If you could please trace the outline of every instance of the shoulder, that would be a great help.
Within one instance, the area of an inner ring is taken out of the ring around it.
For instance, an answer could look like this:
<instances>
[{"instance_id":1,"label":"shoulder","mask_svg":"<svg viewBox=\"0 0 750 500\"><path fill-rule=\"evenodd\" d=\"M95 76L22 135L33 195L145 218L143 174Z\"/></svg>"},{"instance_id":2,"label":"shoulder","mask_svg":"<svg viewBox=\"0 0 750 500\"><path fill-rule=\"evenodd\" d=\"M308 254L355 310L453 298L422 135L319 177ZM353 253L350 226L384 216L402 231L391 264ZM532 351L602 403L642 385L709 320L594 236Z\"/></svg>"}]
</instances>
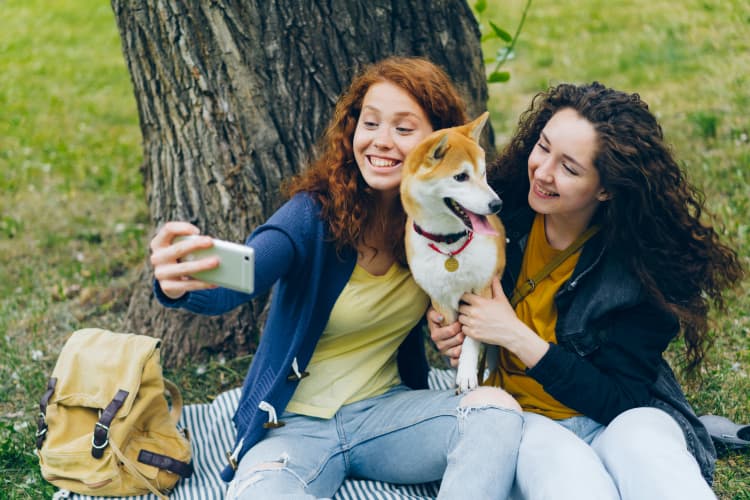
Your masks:
<instances>
[{"instance_id":1,"label":"shoulder","mask_svg":"<svg viewBox=\"0 0 750 500\"><path fill-rule=\"evenodd\" d=\"M311 193L298 193L280 207L267 221L267 222L258 228L265 230L273 228L280 229L293 234L302 236L314 233L316 234L324 230L324 225L320 215L320 204Z\"/></svg>"},{"instance_id":2,"label":"shoulder","mask_svg":"<svg viewBox=\"0 0 750 500\"><path fill-rule=\"evenodd\" d=\"M254 247L264 245L272 248L287 242L291 243L298 255L304 256L308 253L308 249L317 246L316 242L326 240L325 234L327 226L320 217L320 205L309 193L299 193L286 202L271 215L266 222L256 228L247 239L246 243Z\"/></svg>"},{"instance_id":3,"label":"shoulder","mask_svg":"<svg viewBox=\"0 0 750 500\"><path fill-rule=\"evenodd\" d=\"M574 273L574 281L579 276L582 285L586 285L597 295L602 294L616 298L620 301L631 302L641 301L644 290L639 278L633 269L625 252L621 249L605 244L601 233L596 235L585 244L580 256L578 264Z\"/></svg>"},{"instance_id":4,"label":"shoulder","mask_svg":"<svg viewBox=\"0 0 750 500\"><path fill-rule=\"evenodd\" d=\"M319 219L319 215L321 207L319 203L312 193L304 192L295 195L281 206L268 220L269 223L293 223L301 219L307 222L315 219Z\"/></svg>"}]
</instances>

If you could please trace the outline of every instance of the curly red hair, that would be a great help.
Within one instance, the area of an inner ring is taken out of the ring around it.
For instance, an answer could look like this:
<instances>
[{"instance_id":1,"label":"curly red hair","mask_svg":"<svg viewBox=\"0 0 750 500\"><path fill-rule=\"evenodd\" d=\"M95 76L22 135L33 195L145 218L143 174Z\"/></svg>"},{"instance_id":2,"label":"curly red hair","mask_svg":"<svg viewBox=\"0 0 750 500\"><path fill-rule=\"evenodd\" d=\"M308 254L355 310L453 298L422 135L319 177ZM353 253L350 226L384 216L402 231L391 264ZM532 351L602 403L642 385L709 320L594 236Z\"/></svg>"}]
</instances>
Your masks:
<instances>
[{"instance_id":1,"label":"curly red hair","mask_svg":"<svg viewBox=\"0 0 750 500\"><path fill-rule=\"evenodd\" d=\"M329 224L331 239L335 241L338 249L359 247L367 230L381 231L392 245L392 252L401 263L405 263L403 240L406 216L399 205L399 220L380 221L374 212L373 190L366 184L355 161L352 144L354 132L361 112L363 99L371 86L379 82L389 82L399 87L412 96L424 111L434 130L460 125L467 121L464 102L445 72L433 63L423 58L393 56L367 66L352 82L350 86L339 98L329 125L319 144L320 154L307 169L292 179L285 187L286 194L291 196L299 192L309 192L314 194L322 205L321 216Z\"/></svg>"}]
</instances>

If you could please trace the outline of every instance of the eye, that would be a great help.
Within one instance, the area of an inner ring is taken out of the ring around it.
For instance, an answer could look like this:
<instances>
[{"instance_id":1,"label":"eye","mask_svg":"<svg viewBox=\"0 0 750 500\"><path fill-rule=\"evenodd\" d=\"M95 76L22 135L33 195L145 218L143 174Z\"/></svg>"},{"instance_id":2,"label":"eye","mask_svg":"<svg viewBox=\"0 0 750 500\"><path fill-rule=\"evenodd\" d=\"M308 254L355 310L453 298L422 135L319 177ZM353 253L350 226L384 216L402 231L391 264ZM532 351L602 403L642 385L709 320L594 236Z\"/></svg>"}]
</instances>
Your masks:
<instances>
[{"instance_id":1,"label":"eye","mask_svg":"<svg viewBox=\"0 0 750 500\"><path fill-rule=\"evenodd\" d=\"M541 143L543 142L538 142L537 145L539 148L546 152L549 152L549 148L545 145Z\"/></svg>"},{"instance_id":2,"label":"eye","mask_svg":"<svg viewBox=\"0 0 750 500\"><path fill-rule=\"evenodd\" d=\"M397 127L396 129L399 134L405 135L410 133L414 131L414 129L406 127Z\"/></svg>"},{"instance_id":3,"label":"eye","mask_svg":"<svg viewBox=\"0 0 750 500\"><path fill-rule=\"evenodd\" d=\"M469 179L469 175L467 173L463 172L452 177L458 182L464 182L468 180Z\"/></svg>"},{"instance_id":4,"label":"eye","mask_svg":"<svg viewBox=\"0 0 750 500\"><path fill-rule=\"evenodd\" d=\"M577 171L576 170L565 163L562 163L563 168L570 174L576 176L578 176L579 175Z\"/></svg>"},{"instance_id":5,"label":"eye","mask_svg":"<svg viewBox=\"0 0 750 500\"><path fill-rule=\"evenodd\" d=\"M378 124L377 122L369 121L364 121L363 123L366 128L371 129L377 128Z\"/></svg>"}]
</instances>

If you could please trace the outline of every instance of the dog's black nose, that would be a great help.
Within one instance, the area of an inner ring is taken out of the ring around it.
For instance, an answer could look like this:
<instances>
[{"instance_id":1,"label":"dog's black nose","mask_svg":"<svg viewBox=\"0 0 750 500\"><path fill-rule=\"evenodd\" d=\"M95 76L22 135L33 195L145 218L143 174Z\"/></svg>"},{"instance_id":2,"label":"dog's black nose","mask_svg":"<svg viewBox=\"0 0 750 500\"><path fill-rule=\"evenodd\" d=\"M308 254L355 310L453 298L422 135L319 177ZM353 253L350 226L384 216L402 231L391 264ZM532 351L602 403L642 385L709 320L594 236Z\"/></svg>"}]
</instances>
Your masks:
<instances>
[{"instance_id":1,"label":"dog's black nose","mask_svg":"<svg viewBox=\"0 0 750 500\"><path fill-rule=\"evenodd\" d=\"M502 200L498 198L497 200L494 200L489 203L489 207L492 213L496 213L500 211L502 209L503 205L503 204Z\"/></svg>"}]
</instances>

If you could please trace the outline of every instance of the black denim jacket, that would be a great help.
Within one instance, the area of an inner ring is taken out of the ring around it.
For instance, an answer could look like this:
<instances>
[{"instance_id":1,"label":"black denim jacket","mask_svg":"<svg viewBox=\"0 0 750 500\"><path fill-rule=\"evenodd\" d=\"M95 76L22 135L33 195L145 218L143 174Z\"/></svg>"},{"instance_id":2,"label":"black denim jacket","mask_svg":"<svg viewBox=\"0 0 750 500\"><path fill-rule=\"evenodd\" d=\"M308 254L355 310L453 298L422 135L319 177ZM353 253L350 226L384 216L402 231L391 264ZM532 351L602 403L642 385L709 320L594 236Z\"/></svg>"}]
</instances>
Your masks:
<instances>
[{"instance_id":1,"label":"black denim jacket","mask_svg":"<svg viewBox=\"0 0 750 500\"><path fill-rule=\"evenodd\" d=\"M716 454L711 438L688 403L680 386L662 354L679 330L678 318L657 306L646 295L638 279L628 268L621 249L605 248L600 234L586 242L571 278L558 291L555 298L558 314L556 329L557 344L551 344L548 353L526 373L539 382L548 393L567 406L605 425L621 413L631 408L648 406L660 408L672 416L683 430L689 449L696 459L707 482L712 483ZM522 262L523 254L535 213L526 207L502 217L508 237L506 269L503 278L503 288L509 295L515 286Z\"/></svg>"}]
</instances>

